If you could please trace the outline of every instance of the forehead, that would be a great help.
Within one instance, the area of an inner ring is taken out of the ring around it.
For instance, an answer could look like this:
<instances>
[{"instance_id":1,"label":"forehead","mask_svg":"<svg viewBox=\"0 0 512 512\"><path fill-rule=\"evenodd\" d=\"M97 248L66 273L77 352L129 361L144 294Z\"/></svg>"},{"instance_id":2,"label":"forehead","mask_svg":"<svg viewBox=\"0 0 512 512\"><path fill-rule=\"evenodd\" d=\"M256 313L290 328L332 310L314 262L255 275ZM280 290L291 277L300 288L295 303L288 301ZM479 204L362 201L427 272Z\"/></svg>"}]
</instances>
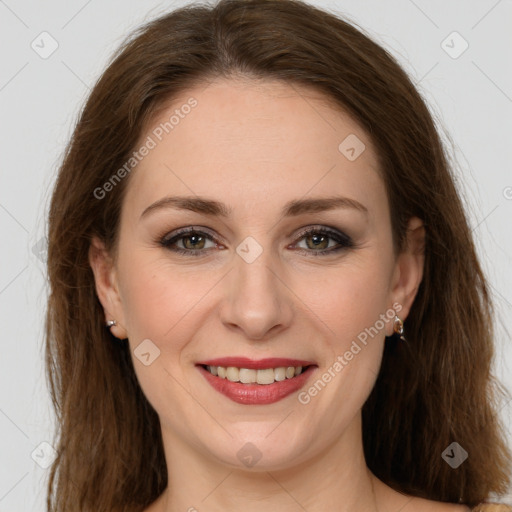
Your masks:
<instances>
[{"instance_id":1,"label":"forehead","mask_svg":"<svg viewBox=\"0 0 512 512\"><path fill-rule=\"evenodd\" d=\"M284 202L311 194L316 196L340 193L378 205L385 193L379 174L377 156L367 135L357 122L317 90L279 81L232 80L220 79L207 84L201 84L191 88L161 107L142 134L137 148L151 139L151 149L132 171L126 199L137 211L167 194L201 195L224 199L238 209L274 201L281 207Z\"/></svg>"}]
</instances>

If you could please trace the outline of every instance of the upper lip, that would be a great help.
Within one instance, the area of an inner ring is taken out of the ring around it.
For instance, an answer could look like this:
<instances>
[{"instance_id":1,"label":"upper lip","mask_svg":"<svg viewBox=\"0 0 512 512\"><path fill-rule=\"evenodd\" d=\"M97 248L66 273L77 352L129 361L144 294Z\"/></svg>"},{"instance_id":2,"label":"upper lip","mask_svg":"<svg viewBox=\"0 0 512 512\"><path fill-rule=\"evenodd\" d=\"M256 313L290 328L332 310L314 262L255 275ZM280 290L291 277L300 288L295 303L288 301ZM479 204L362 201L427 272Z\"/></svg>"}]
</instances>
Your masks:
<instances>
[{"instance_id":1,"label":"upper lip","mask_svg":"<svg viewBox=\"0 0 512 512\"><path fill-rule=\"evenodd\" d=\"M310 361L296 359L282 358L266 358L257 360L253 360L245 357L239 357L234 356L230 357L211 359L195 363L199 365L245 368L250 369L260 369L284 367L310 366L316 364Z\"/></svg>"}]
</instances>

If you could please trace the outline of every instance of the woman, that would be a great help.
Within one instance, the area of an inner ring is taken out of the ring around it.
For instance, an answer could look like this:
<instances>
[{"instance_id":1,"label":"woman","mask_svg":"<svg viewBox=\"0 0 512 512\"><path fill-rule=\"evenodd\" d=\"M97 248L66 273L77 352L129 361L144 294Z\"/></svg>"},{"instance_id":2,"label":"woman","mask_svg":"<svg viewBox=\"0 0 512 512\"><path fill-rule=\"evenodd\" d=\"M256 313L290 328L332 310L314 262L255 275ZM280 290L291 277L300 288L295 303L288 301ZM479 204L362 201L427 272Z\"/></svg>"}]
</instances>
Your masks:
<instances>
[{"instance_id":1,"label":"woman","mask_svg":"<svg viewBox=\"0 0 512 512\"><path fill-rule=\"evenodd\" d=\"M148 24L125 44L94 87L78 122L57 179L50 210L48 263L51 288L47 321L47 367L59 424L58 453L48 485L49 511L175 511L260 510L262 504L280 510L442 511L511 510L504 506L483 504L493 495L507 492L511 459L496 412L497 391L489 374L494 349L488 288L476 256L471 233L430 114L408 77L388 53L351 25L310 5L294 0L223 0L213 7L196 6L180 9Z\"/></svg>"}]
</instances>

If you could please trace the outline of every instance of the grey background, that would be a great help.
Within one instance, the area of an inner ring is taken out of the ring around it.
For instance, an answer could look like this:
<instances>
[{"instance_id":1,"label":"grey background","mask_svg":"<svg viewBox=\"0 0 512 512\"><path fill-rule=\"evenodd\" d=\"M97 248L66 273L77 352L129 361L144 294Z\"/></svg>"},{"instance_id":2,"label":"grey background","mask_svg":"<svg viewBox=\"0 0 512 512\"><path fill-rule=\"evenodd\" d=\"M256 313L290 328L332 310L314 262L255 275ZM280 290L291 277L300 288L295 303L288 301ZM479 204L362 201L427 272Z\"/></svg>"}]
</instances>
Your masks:
<instances>
[{"instance_id":1,"label":"grey background","mask_svg":"<svg viewBox=\"0 0 512 512\"><path fill-rule=\"evenodd\" d=\"M143 22L188 2L93 0L80 2L50 1L43 3L0 0L1 65L0 70L1 145L0 194L1 263L0 268L0 317L2 333L0 365L0 512L44 511L47 470L43 468L51 459L51 445L53 420L44 374L42 340L46 291L44 273L44 226L47 206L56 171L79 109L112 52L129 32ZM510 225L512 218L511 128L512 76L510 65L512 6L511 0L452 1L400 0L363 2L355 0L309 2L344 15L364 28L371 36L391 51L408 71L431 107L454 160L458 181L464 195L479 250L496 301L498 345L495 372L508 389L512 391L512 349L508 332L512 332L512 245ZM504 402L499 406L511 440L512 403ZM46 55L56 43L59 47L50 56ZM464 447L471 457L471 447Z\"/></svg>"}]
</instances>

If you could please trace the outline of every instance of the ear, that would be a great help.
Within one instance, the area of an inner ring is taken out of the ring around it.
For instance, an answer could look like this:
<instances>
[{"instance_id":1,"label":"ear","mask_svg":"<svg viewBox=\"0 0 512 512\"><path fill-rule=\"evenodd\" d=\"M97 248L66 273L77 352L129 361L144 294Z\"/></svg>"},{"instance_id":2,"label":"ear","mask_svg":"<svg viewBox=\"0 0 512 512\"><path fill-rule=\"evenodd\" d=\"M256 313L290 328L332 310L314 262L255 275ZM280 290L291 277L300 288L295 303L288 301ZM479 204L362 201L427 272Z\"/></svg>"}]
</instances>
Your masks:
<instances>
[{"instance_id":1,"label":"ear","mask_svg":"<svg viewBox=\"0 0 512 512\"><path fill-rule=\"evenodd\" d=\"M425 237L425 229L423 221L417 217L413 217L408 221L406 246L404 250L398 255L395 267L392 284L392 296L393 304L397 303L401 305L401 309L395 308L399 317L404 321L408 315L423 277L424 267Z\"/></svg>"},{"instance_id":2,"label":"ear","mask_svg":"<svg viewBox=\"0 0 512 512\"><path fill-rule=\"evenodd\" d=\"M108 320L116 320L116 325L110 328L112 334L120 339L127 339L127 333L124 318L123 310L117 283L116 269L112 258L110 254L106 249L104 243L96 237L93 237L89 249L89 263L92 269L94 275L96 291L98 297L103 307L105 316L105 322Z\"/></svg>"}]
</instances>

